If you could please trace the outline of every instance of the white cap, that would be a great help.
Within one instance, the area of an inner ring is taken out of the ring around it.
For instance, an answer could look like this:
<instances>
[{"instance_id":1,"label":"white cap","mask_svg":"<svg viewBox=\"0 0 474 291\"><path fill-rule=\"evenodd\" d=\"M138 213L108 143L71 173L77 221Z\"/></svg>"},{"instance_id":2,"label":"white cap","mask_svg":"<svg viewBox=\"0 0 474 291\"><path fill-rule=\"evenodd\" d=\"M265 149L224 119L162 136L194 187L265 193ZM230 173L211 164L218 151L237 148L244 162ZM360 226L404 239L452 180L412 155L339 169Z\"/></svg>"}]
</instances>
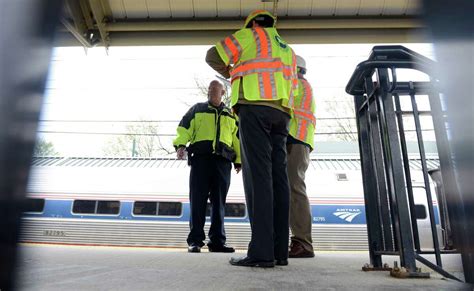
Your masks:
<instances>
[{"instance_id":1,"label":"white cap","mask_svg":"<svg viewBox=\"0 0 474 291\"><path fill-rule=\"evenodd\" d=\"M301 56L297 55L296 57L297 63L297 67L299 67L305 69L306 69L306 63L305 61Z\"/></svg>"}]
</instances>

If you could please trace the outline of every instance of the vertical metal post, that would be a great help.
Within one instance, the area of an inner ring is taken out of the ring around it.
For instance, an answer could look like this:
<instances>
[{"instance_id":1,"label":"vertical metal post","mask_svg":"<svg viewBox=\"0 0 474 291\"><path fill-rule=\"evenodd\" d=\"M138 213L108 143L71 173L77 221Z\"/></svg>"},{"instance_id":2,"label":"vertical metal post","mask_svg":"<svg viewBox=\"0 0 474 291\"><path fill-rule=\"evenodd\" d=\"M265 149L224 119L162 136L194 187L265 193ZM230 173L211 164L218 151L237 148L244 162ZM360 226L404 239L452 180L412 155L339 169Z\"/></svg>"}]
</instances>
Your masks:
<instances>
[{"instance_id":1,"label":"vertical metal post","mask_svg":"<svg viewBox=\"0 0 474 291\"><path fill-rule=\"evenodd\" d=\"M2 24L9 24L0 26L0 176L0 290L10 290L14 288L15 270L15 263L17 256L17 250L16 245L19 233L21 209L24 199L36 134L37 125L42 102L42 97L47 76L54 33L58 23L62 1L56 0L45 1L9 0L0 2Z\"/></svg>"},{"instance_id":2,"label":"vertical metal post","mask_svg":"<svg viewBox=\"0 0 474 291\"><path fill-rule=\"evenodd\" d=\"M374 253L382 249L383 242L379 219L380 215L377 203L377 182L372 159L372 154L370 145L369 118L369 109L368 104L363 105L364 103L364 96L354 96L355 111L356 115L356 120L358 131L359 148L360 152L365 204L368 235L368 240L370 263L376 268L382 268L382 255Z\"/></svg>"},{"instance_id":3,"label":"vertical metal post","mask_svg":"<svg viewBox=\"0 0 474 291\"><path fill-rule=\"evenodd\" d=\"M378 81L380 86L380 98L378 98L379 112L382 137L384 141L385 165L389 191L391 198L392 214L394 214L394 224L395 232L399 238L398 247L400 251L400 263L410 272L416 272L416 263L412 232L408 208L403 170L400 151L400 145L397 130L392 95L388 90L390 84L387 69L376 69Z\"/></svg>"},{"instance_id":4,"label":"vertical metal post","mask_svg":"<svg viewBox=\"0 0 474 291\"><path fill-rule=\"evenodd\" d=\"M409 206L410 206L410 213L411 221L413 232L415 249L420 252L420 244L418 228L415 210L415 206L413 192L413 188L412 184L409 160L407 147L403 120L403 116L401 112L400 97L398 94L394 94L394 98L397 114L396 112L400 136L401 146L403 161L405 172L405 178L407 186Z\"/></svg>"},{"instance_id":5,"label":"vertical metal post","mask_svg":"<svg viewBox=\"0 0 474 291\"><path fill-rule=\"evenodd\" d=\"M378 116L378 109L375 96L369 96L368 102L370 134L371 134L370 140L373 157L372 157L375 170L375 176L377 183L378 190L377 194L377 203L380 208L380 215L379 220L383 233L384 251L395 251L396 239L393 234L391 219L393 217L390 212L388 197L388 192L386 179L384 171L384 162L383 151ZM374 86L371 78L365 78L365 86L367 94L374 91Z\"/></svg>"},{"instance_id":6,"label":"vertical metal post","mask_svg":"<svg viewBox=\"0 0 474 291\"><path fill-rule=\"evenodd\" d=\"M430 214L430 222L432 234L433 243L436 259L437 265L442 267L437 231L435 222L432 197L428 174L428 170L426 164L426 156L425 154L423 138L421 130L421 126L417 104L415 98L414 92L412 91L410 94L415 125L415 127L421 160L422 171L427 198L429 214ZM410 82L410 89L413 90L413 86L412 82Z\"/></svg>"}]
</instances>

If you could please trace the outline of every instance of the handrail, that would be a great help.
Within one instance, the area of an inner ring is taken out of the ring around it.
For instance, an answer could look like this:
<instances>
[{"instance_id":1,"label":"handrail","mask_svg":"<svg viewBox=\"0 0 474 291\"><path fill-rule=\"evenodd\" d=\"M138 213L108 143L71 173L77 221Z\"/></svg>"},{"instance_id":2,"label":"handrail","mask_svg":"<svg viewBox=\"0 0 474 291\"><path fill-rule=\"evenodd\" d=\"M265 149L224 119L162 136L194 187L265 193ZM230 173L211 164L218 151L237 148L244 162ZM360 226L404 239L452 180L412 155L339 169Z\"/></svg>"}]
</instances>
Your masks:
<instances>
[{"instance_id":1,"label":"handrail","mask_svg":"<svg viewBox=\"0 0 474 291\"><path fill-rule=\"evenodd\" d=\"M348 94L353 95L360 95L365 93L364 85L365 81L365 78L371 76L376 68L390 68L394 70L399 68L408 69L415 69L423 72L431 76L432 76L433 72L434 61L402 46L375 46L372 50L368 60L359 63L353 73L345 89Z\"/></svg>"},{"instance_id":2,"label":"handrail","mask_svg":"<svg viewBox=\"0 0 474 291\"><path fill-rule=\"evenodd\" d=\"M369 56L368 60L384 59L387 60L410 60L419 63L434 63L432 60L420 54L405 47L398 45L393 45L391 46L374 46Z\"/></svg>"},{"instance_id":3,"label":"handrail","mask_svg":"<svg viewBox=\"0 0 474 291\"><path fill-rule=\"evenodd\" d=\"M441 252L435 218L435 212L428 173L428 166L425 155L422 127L416 97L428 93L436 137L438 148L446 150L447 138L439 96L439 92L436 87L437 79L433 73L435 62L402 46L375 46L368 59L358 64L346 87L346 92L354 96L354 100L363 178L367 222L368 226L369 252L371 263L375 268L382 268L382 255L397 255L407 271L407 277L429 277L429 273L422 273L416 266L417 260L445 277L455 280L460 280L442 269ZM414 121L420 161L426 195L426 207L428 208L431 233L436 264L432 263L419 255L424 251L420 247L420 233L416 223L414 195L406 135L400 97L408 94L411 102L411 114ZM400 81L396 69L411 69L427 74L430 80L417 82L411 81ZM372 82L376 75L378 84ZM394 231L388 232L390 228Z\"/></svg>"}]
</instances>

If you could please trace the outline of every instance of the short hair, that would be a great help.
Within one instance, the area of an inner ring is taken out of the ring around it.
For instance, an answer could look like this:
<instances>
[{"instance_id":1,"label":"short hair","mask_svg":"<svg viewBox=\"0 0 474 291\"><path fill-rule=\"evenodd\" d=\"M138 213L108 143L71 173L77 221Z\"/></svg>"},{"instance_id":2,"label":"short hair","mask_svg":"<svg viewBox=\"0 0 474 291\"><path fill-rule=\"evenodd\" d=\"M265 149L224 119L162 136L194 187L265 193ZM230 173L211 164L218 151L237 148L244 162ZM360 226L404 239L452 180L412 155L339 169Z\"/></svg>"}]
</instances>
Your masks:
<instances>
[{"instance_id":1,"label":"short hair","mask_svg":"<svg viewBox=\"0 0 474 291\"><path fill-rule=\"evenodd\" d=\"M271 17L267 15L258 15L250 21L249 22L246 28L251 28L252 26L252 22L255 21L259 26L266 27L273 27L274 25L274 19Z\"/></svg>"}]
</instances>

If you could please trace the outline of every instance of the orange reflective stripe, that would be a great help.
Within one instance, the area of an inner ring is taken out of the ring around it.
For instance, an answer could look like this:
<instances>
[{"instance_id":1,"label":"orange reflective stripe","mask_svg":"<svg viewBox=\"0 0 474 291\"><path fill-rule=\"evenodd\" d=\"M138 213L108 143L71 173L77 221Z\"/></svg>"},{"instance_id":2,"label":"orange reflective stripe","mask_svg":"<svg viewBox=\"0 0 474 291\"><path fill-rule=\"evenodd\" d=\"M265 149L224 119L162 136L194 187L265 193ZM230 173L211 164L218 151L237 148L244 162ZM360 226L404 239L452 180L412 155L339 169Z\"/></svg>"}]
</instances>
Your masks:
<instances>
[{"instance_id":1,"label":"orange reflective stripe","mask_svg":"<svg viewBox=\"0 0 474 291\"><path fill-rule=\"evenodd\" d=\"M302 105L302 109L311 109L309 108L311 104L310 102L312 98L312 93L310 87L308 83L305 79L302 79L304 94Z\"/></svg>"},{"instance_id":2,"label":"orange reflective stripe","mask_svg":"<svg viewBox=\"0 0 474 291\"><path fill-rule=\"evenodd\" d=\"M285 75L289 73L283 68L283 63L280 61L270 61L266 60L258 61L244 62L238 65L230 72L232 80L236 78L256 73L272 73L281 72L284 74L284 78L286 79Z\"/></svg>"},{"instance_id":3,"label":"orange reflective stripe","mask_svg":"<svg viewBox=\"0 0 474 291\"><path fill-rule=\"evenodd\" d=\"M225 40L224 40L220 42L220 45L223 47L224 51L226 54L229 60L229 63L233 58L232 53L228 46L226 44Z\"/></svg>"},{"instance_id":4,"label":"orange reflective stripe","mask_svg":"<svg viewBox=\"0 0 474 291\"><path fill-rule=\"evenodd\" d=\"M257 57L264 58L268 58L269 54L270 54L268 34L267 33L263 28L259 27L255 29L256 34L257 56Z\"/></svg>"},{"instance_id":5,"label":"orange reflective stripe","mask_svg":"<svg viewBox=\"0 0 474 291\"><path fill-rule=\"evenodd\" d=\"M270 73L282 72L284 79L289 80L293 80L293 73L289 67L284 65L279 59L255 59L243 62L234 67L230 74L233 80L238 77L242 77L250 74L267 72ZM293 82L293 87L297 86L297 79L296 82Z\"/></svg>"},{"instance_id":6,"label":"orange reflective stripe","mask_svg":"<svg viewBox=\"0 0 474 291\"><path fill-rule=\"evenodd\" d=\"M239 43L235 39L233 36L229 36L231 37L228 37L224 40L225 44L225 45L229 50L232 56L230 59L232 59L234 64L237 63L238 60L240 56L241 50Z\"/></svg>"},{"instance_id":7,"label":"orange reflective stripe","mask_svg":"<svg viewBox=\"0 0 474 291\"><path fill-rule=\"evenodd\" d=\"M265 73L260 73L258 74L258 78L260 94L261 98L266 99L273 99L273 94L276 90L274 82L273 74L267 72Z\"/></svg>"},{"instance_id":8,"label":"orange reflective stripe","mask_svg":"<svg viewBox=\"0 0 474 291\"><path fill-rule=\"evenodd\" d=\"M281 61L277 61L275 62L259 62L245 63L247 64L242 63L238 66L237 66L233 69L232 73L236 73L250 70L255 69L274 69L281 68L282 70L282 63Z\"/></svg>"},{"instance_id":9,"label":"orange reflective stripe","mask_svg":"<svg viewBox=\"0 0 474 291\"><path fill-rule=\"evenodd\" d=\"M264 94L262 97L266 99L272 99L273 97L273 90L272 85L270 79L270 73L266 72L265 73L261 73L263 82Z\"/></svg>"},{"instance_id":10,"label":"orange reflective stripe","mask_svg":"<svg viewBox=\"0 0 474 291\"><path fill-rule=\"evenodd\" d=\"M301 120L301 122L298 126L297 137L299 140L306 140L307 130L307 120Z\"/></svg>"},{"instance_id":11,"label":"orange reflective stripe","mask_svg":"<svg viewBox=\"0 0 474 291\"><path fill-rule=\"evenodd\" d=\"M294 110L294 114L299 118L307 120L315 124L316 120L312 112L310 111L306 111L295 109Z\"/></svg>"},{"instance_id":12,"label":"orange reflective stripe","mask_svg":"<svg viewBox=\"0 0 474 291\"><path fill-rule=\"evenodd\" d=\"M308 134L309 128L308 128L311 124L316 126L316 119L311 109L312 99L312 95L311 88L308 82L304 79L300 79L302 83L298 84L303 87L298 89L302 96L301 95L300 103L296 104L297 108L294 108L294 113L297 126L296 131L296 138L302 141L306 141Z\"/></svg>"}]
</instances>

